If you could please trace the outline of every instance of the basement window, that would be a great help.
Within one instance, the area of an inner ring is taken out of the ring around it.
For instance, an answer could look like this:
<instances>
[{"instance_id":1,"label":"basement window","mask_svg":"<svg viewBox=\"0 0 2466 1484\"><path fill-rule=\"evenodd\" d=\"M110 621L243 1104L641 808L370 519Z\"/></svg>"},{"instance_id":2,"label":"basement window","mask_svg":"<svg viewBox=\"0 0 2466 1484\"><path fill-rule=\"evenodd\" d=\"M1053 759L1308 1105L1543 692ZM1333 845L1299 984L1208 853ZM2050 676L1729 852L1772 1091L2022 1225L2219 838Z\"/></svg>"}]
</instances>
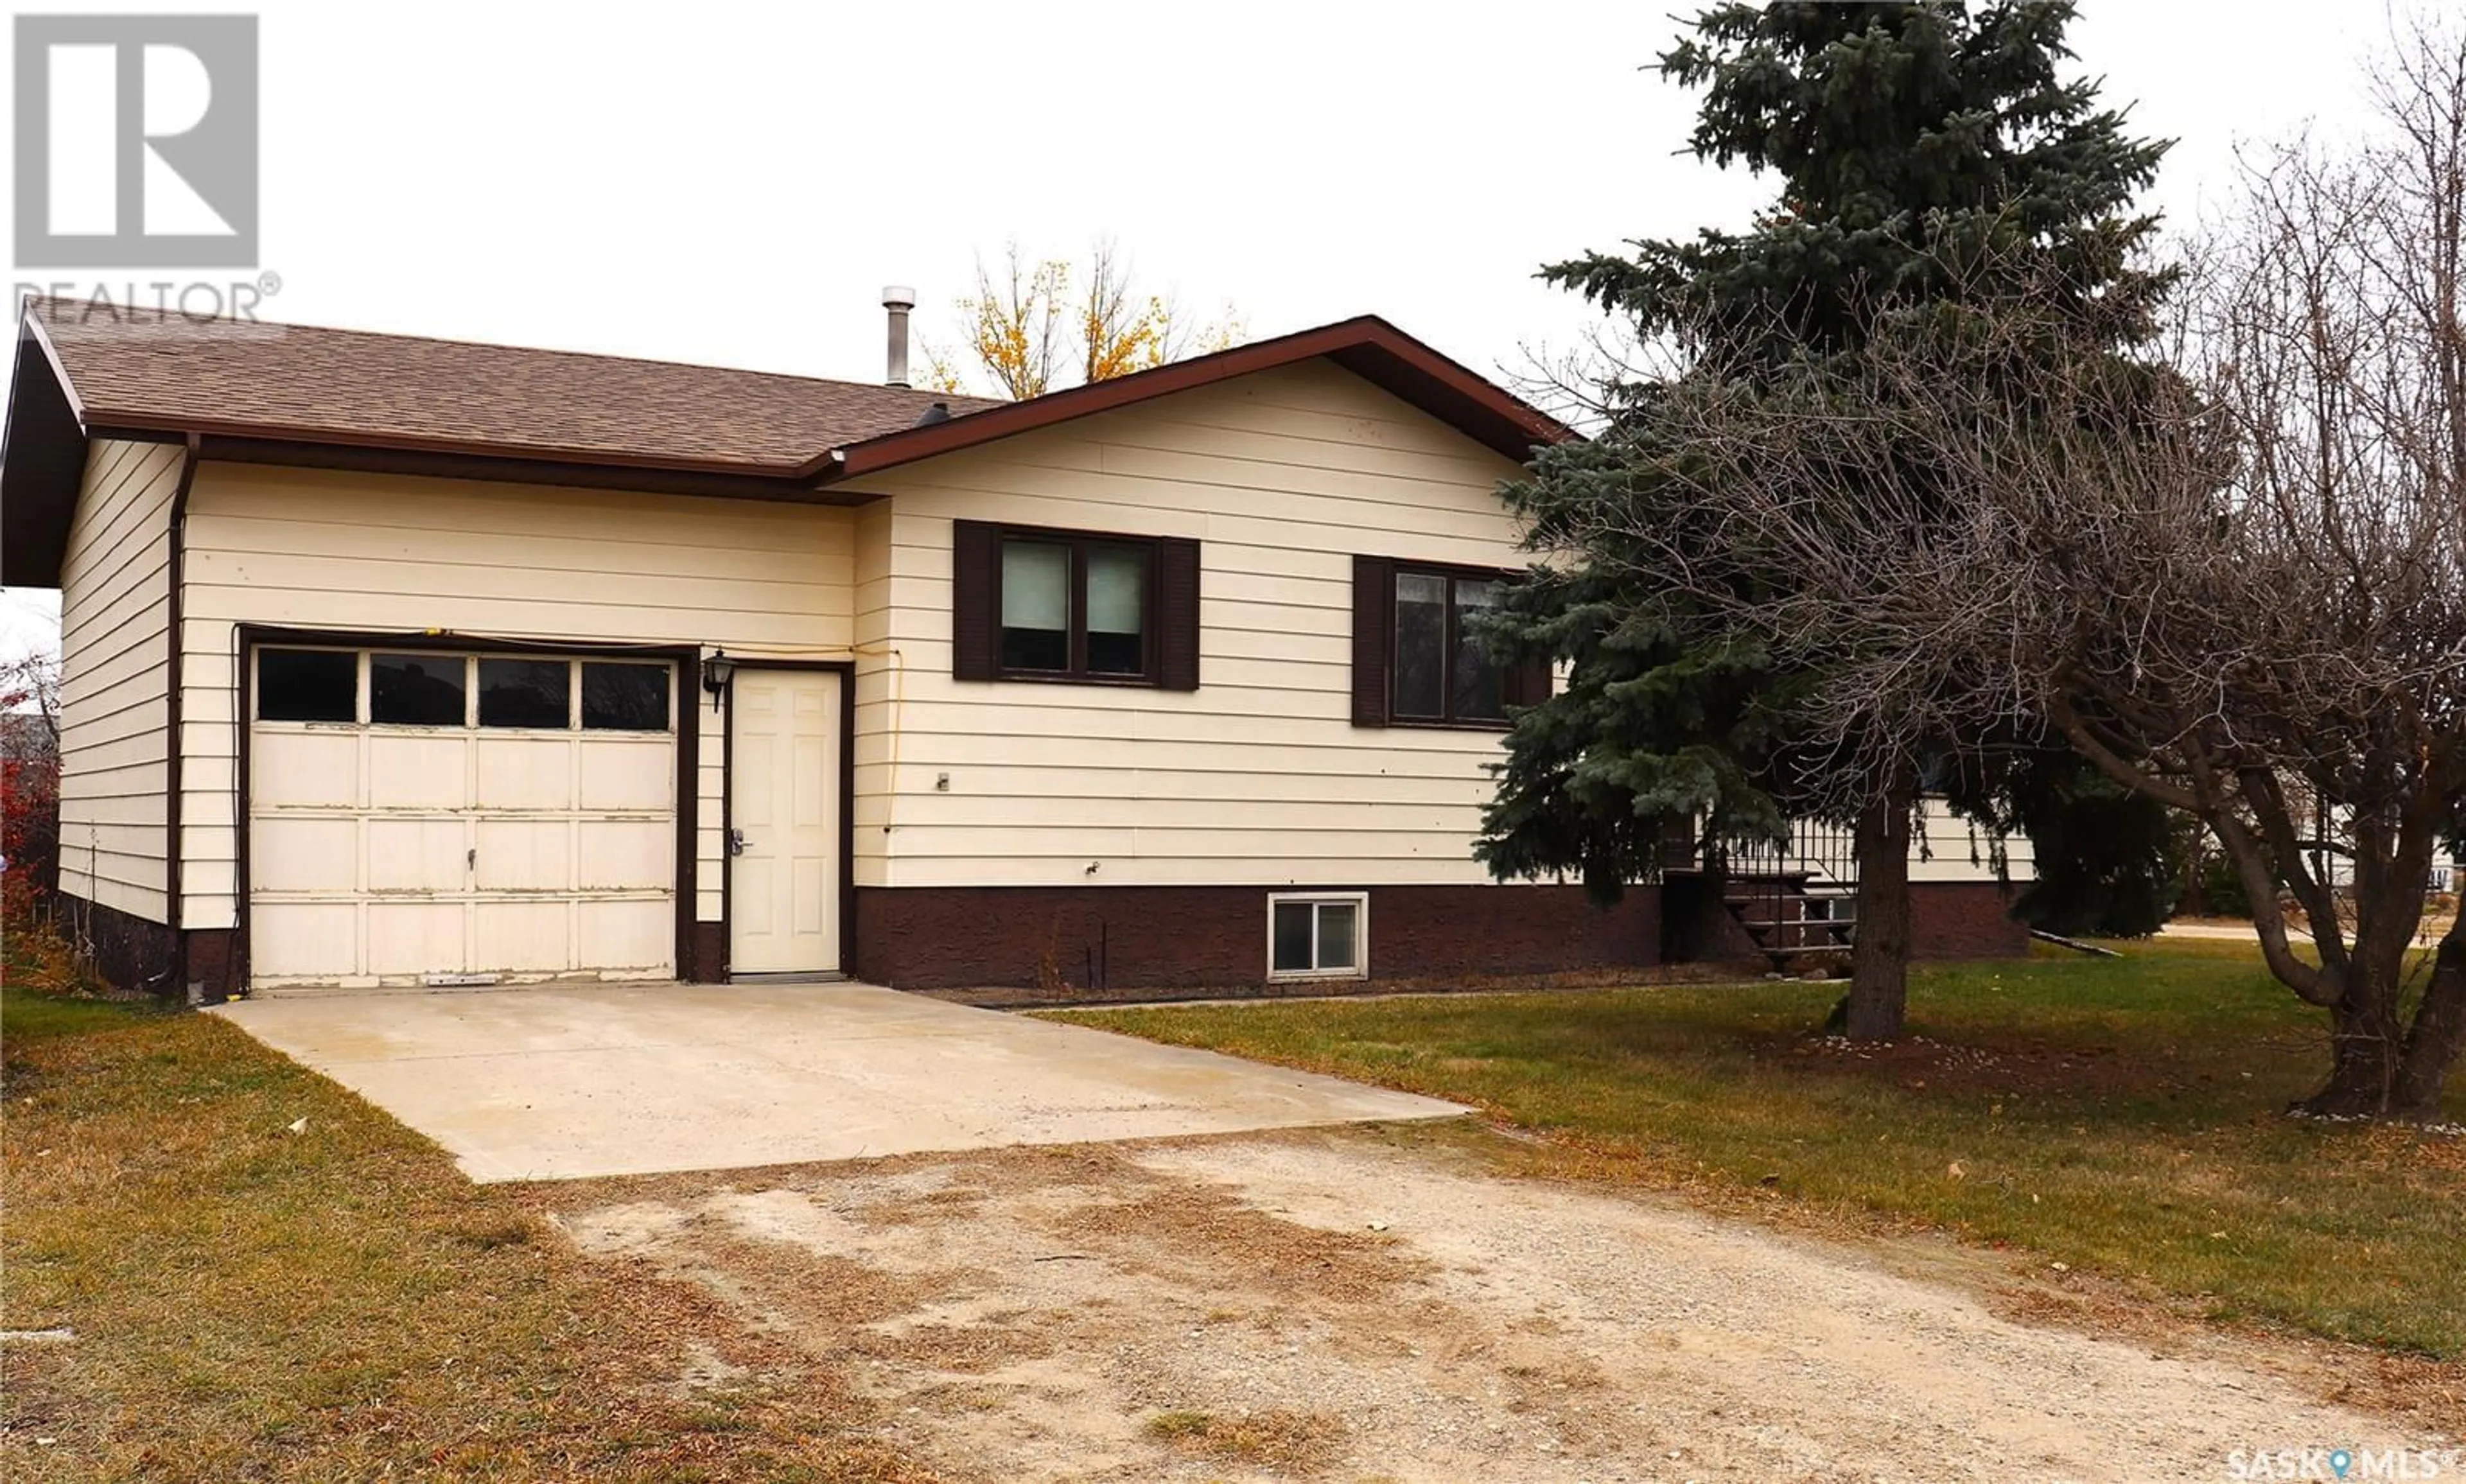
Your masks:
<instances>
[{"instance_id":1,"label":"basement window","mask_svg":"<svg viewBox=\"0 0 2466 1484\"><path fill-rule=\"evenodd\" d=\"M1268 900L1268 976L1269 979L1366 978L1367 900L1364 892L1300 895L1271 894Z\"/></svg>"}]
</instances>

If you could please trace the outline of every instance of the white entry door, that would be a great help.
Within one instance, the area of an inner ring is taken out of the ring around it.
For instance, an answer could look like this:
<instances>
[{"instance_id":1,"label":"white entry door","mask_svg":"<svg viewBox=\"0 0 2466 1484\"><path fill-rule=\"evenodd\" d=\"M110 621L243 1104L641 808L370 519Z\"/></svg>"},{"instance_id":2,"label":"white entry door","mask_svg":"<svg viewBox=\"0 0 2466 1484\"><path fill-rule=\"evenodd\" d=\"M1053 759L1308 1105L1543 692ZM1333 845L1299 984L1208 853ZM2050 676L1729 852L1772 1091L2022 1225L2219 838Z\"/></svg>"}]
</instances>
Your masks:
<instances>
[{"instance_id":1,"label":"white entry door","mask_svg":"<svg viewBox=\"0 0 2466 1484\"><path fill-rule=\"evenodd\" d=\"M841 966L841 677L837 673L739 668L731 683L729 769L731 972L741 974L837 972Z\"/></svg>"}]
</instances>

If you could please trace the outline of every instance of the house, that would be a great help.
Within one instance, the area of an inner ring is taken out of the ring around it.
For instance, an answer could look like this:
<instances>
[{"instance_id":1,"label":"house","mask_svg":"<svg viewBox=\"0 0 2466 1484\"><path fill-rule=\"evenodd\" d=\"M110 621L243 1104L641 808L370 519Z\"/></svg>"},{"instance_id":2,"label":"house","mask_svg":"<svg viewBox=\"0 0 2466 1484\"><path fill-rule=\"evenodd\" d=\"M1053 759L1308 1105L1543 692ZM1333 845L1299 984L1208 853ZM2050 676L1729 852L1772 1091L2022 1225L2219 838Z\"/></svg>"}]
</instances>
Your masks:
<instances>
[{"instance_id":1,"label":"house","mask_svg":"<svg viewBox=\"0 0 2466 1484\"><path fill-rule=\"evenodd\" d=\"M1656 891L1600 912L1569 884L1493 885L1468 854L1508 707L1541 693L1547 674L1499 674L1463 632L1522 561L1495 486L1561 425L1379 319L1356 319L1014 404L911 391L898 369L883 387L303 326L185 319L36 300L22 314L0 479L0 581L63 592L62 879L114 978L209 997L289 987L847 974L888 985L1185 986L1650 964L1663 953ZM1992 888L1969 880L1921 904L1921 932L1972 947L2016 943Z\"/></svg>"}]
</instances>

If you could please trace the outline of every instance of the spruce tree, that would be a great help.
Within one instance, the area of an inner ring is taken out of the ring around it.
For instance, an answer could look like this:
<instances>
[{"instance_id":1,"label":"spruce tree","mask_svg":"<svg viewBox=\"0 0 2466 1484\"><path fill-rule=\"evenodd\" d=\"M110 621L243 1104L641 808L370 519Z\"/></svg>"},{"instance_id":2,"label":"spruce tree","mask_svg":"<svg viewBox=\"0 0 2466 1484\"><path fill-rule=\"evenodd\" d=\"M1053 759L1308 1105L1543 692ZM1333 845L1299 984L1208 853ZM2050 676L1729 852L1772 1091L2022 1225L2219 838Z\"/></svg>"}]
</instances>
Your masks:
<instances>
[{"instance_id":1,"label":"spruce tree","mask_svg":"<svg viewBox=\"0 0 2466 1484\"><path fill-rule=\"evenodd\" d=\"M2029 262L2030 282L2063 284L2079 331L2120 346L2147 337L2168 277L2138 263L2157 219L2132 211L2133 196L2152 180L2165 145L2133 138L2091 80L2064 79L2070 0L2006 0L2006 4L1725 4L1702 11L1659 65L1668 79L1703 92L1690 150L1715 168L1744 167L1773 180L1775 198L1748 230L1637 243L1545 267L1543 279L1582 294L1646 342L1676 349L1681 378L1713 365L1745 395L1774 395L1857 356L1880 321L1976 297L1979 262ZM1503 609L1495 637L1507 652L1573 662L1564 692L1516 717L1479 853L1500 878L1575 872L1603 900L1660 870L1668 820L1697 818L1715 842L1766 838L1824 808L1798 785L1826 759L1805 755L1793 731L1793 707L1805 685L1744 635L1710 632L1653 580L1650 562L1618 529L1685 530L1690 424L1662 415L1670 382L1643 375L1606 384L1607 423L1591 439L1548 450L1507 494L1539 549L1577 555L1517 589ZM1861 889L1847 1029L1855 1036L1892 1037L1901 1029L1909 942L1908 849L1920 777L1908 770L1874 783L1845 823L1855 833ZM1925 738L1960 803L1983 815L2035 819L2047 810L1985 797L2042 776L1994 761L1986 738Z\"/></svg>"}]
</instances>

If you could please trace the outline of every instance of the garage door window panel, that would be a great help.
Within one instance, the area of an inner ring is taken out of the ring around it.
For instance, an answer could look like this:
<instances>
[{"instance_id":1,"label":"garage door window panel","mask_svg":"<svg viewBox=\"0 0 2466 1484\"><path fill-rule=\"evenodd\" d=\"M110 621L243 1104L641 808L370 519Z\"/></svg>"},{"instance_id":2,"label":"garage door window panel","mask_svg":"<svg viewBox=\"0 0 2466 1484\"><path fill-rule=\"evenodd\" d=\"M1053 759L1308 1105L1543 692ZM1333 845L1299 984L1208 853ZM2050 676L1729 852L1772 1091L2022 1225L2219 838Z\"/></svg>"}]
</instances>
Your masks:
<instances>
[{"instance_id":1,"label":"garage door window panel","mask_svg":"<svg viewBox=\"0 0 2466 1484\"><path fill-rule=\"evenodd\" d=\"M370 657L370 720L377 725L464 727L468 722L466 693L468 662L466 657L432 654L406 655L378 653Z\"/></svg>"},{"instance_id":2,"label":"garage door window panel","mask_svg":"<svg viewBox=\"0 0 2466 1484\"><path fill-rule=\"evenodd\" d=\"M258 650L257 698L258 719L266 721L355 723L358 719L359 656L356 652L269 648Z\"/></svg>"},{"instance_id":3,"label":"garage door window panel","mask_svg":"<svg viewBox=\"0 0 2466 1484\"><path fill-rule=\"evenodd\" d=\"M550 730L569 730L572 725L570 663L559 661L483 659L479 662L479 725L483 728Z\"/></svg>"},{"instance_id":4,"label":"garage door window panel","mask_svg":"<svg viewBox=\"0 0 2466 1484\"><path fill-rule=\"evenodd\" d=\"M670 668L664 664L585 662L581 663L581 726L586 730L665 731L671 727Z\"/></svg>"}]
</instances>

